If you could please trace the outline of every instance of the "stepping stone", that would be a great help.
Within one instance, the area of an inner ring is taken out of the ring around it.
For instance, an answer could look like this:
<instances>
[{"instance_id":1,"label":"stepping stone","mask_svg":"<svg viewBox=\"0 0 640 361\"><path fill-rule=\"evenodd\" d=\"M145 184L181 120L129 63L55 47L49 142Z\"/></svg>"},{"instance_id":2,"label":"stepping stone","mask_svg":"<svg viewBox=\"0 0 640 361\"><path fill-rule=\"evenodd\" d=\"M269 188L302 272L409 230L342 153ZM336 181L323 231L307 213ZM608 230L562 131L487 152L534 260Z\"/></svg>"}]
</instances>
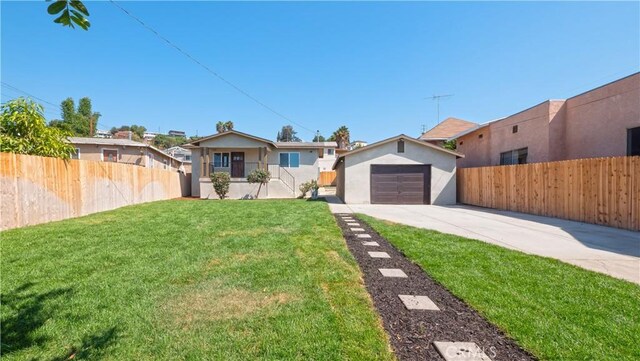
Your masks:
<instances>
[{"instance_id":1,"label":"stepping stone","mask_svg":"<svg viewBox=\"0 0 640 361\"><path fill-rule=\"evenodd\" d=\"M349 222L354 222L356 221L352 218L343 218L344 221Z\"/></svg>"},{"instance_id":2,"label":"stepping stone","mask_svg":"<svg viewBox=\"0 0 640 361\"><path fill-rule=\"evenodd\" d=\"M439 310L439 308L426 296L403 295L399 295L399 297L406 307L407 309L412 310Z\"/></svg>"},{"instance_id":3,"label":"stepping stone","mask_svg":"<svg viewBox=\"0 0 640 361\"><path fill-rule=\"evenodd\" d=\"M364 228L351 228L351 231L354 232L363 232L365 231Z\"/></svg>"},{"instance_id":4,"label":"stepping stone","mask_svg":"<svg viewBox=\"0 0 640 361\"><path fill-rule=\"evenodd\" d=\"M357 234L357 237L360 238L370 238L372 237L368 234Z\"/></svg>"},{"instance_id":5,"label":"stepping stone","mask_svg":"<svg viewBox=\"0 0 640 361\"><path fill-rule=\"evenodd\" d=\"M380 273L385 277L390 277L407 278L408 276L400 269L392 269L382 268L378 270L380 271Z\"/></svg>"},{"instance_id":6,"label":"stepping stone","mask_svg":"<svg viewBox=\"0 0 640 361\"><path fill-rule=\"evenodd\" d=\"M472 342L433 342L434 346L446 361L492 361L483 351L479 346Z\"/></svg>"},{"instance_id":7,"label":"stepping stone","mask_svg":"<svg viewBox=\"0 0 640 361\"><path fill-rule=\"evenodd\" d=\"M385 252L368 252L369 256L372 258L391 258L389 254Z\"/></svg>"},{"instance_id":8,"label":"stepping stone","mask_svg":"<svg viewBox=\"0 0 640 361\"><path fill-rule=\"evenodd\" d=\"M373 241L363 241L362 244L364 246L379 246L379 244L377 242Z\"/></svg>"},{"instance_id":9,"label":"stepping stone","mask_svg":"<svg viewBox=\"0 0 640 361\"><path fill-rule=\"evenodd\" d=\"M351 222L353 223L347 223L348 226L354 226L359 227L360 225L359 223L355 223Z\"/></svg>"}]
</instances>

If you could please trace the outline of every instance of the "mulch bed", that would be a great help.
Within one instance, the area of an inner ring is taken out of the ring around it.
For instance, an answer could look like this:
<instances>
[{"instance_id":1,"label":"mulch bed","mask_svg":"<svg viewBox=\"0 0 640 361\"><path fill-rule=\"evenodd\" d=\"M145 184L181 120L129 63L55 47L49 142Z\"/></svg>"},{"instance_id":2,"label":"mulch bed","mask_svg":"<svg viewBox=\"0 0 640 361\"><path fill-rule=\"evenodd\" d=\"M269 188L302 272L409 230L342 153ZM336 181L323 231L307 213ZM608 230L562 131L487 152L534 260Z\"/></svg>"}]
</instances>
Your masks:
<instances>
[{"instance_id":1,"label":"mulch bed","mask_svg":"<svg viewBox=\"0 0 640 361\"><path fill-rule=\"evenodd\" d=\"M475 342L494 361L537 360L534 356L524 350L495 326L491 324L478 313L462 301L451 294L448 290L428 276L420 267L409 260L364 222L350 214L371 237L370 239L355 238L357 233L352 232L347 224L340 216L346 214L337 214L336 218L346 240L347 246L357 261L363 274L366 287L382 319L384 327L389 336L396 355L399 360L444 360L433 345L433 341L464 342ZM428 296L440 309L440 311L408 310L399 298L399 294ZM383 277L378 268L400 268L407 274L408 278L399 278ZM368 251L386 252L392 257L388 259L370 258ZM380 246L363 246L362 241L376 241Z\"/></svg>"}]
</instances>

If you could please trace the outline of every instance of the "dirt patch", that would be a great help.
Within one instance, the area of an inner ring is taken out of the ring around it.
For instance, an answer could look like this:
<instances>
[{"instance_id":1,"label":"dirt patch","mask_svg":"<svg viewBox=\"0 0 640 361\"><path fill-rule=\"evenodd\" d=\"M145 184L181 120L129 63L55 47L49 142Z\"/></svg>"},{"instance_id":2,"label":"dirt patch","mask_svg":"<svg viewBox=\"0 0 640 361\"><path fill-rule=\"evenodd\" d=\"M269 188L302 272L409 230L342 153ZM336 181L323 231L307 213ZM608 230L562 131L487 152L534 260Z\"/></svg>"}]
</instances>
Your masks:
<instances>
[{"instance_id":1,"label":"dirt patch","mask_svg":"<svg viewBox=\"0 0 640 361\"><path fill-rule=\"evenodd\" d=\"M285 293L273 293L255 292L242 289L220 289L217 284L209 287L188 292L167 302L164 308L177 323L187 327L193 324L201 322L234 319L239 319L250 316L256 313L295 301L295 296Z\"/></svg>"},{"instance_id":2,"label":"dirt patch","mask_svg":"<svg viewBox=\"0 0 640 361\"><path fill-rule=\"evenodd\" d=\"M475 342L494 361L535 360L535 357L524 350L494 325L485 320L480 314L465 303L451 294L448 290L428 276L420 267L409 260L363 221L358 220L367 233L371 235L371 239L365 240L378 242L379 246L363 246L362 242L340 217L336 217L347 243L349 249L358 263L363 275L365 285L383 322L384 328L388 334L395 353L399 360L444 360L433 345L433 341L446 341ZM400 294L405 295L426 295L439 307L441 311L429 311L407 310L399 298ZM378 268L400 268L407 274L408 278L394 278L382 277ZM390 259L375 259L368 256L368 251L388 252Z\"/></svg>"}]
</instances>

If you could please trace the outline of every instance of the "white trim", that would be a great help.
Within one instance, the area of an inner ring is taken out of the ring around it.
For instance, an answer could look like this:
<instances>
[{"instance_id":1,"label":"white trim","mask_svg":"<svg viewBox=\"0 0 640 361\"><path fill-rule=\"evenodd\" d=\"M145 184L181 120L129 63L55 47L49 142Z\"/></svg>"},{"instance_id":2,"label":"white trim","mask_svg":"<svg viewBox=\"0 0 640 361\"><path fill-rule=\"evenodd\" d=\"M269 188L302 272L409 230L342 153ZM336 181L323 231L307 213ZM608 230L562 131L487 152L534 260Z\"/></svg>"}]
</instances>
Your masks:
<instances>
[{"instance_id":1,"label":"white trim","mask_svg":"<svg viewBox=\"0 0 640 361\"><path fill-rule=\"evenodd\" d=\"M284 167L285 168L299 168L300 166L301 159L300 154L300 152L279 152L278 158L279 157L278 161L278 165L280 165L280 154L298 154L298 166L296 167L291 167L290 164L291 166L290 155L289 157L288 166Z\"/></svg>"},{"instance_id":2,"label":"white trim","mask_svg":"<svg viewBox=\"0 0 640 361\"><path fill-rule=\"evenodd\" d=\"M119 162L119 149L117 148L100 148L101 150L101 161L104 161L104 151L107 150L115 150L116 152L116 162Z\"/></svg>"},{"instance_id":3,"label":"white trim","mask_svg":"<svg viewBox=\"0 0 640 361\"><path fill-rule=\"evenodd\" d=\"M71 157L69 158L73 159L80 160L80 148L75 147L74 150L75 148L75 154L77 157L78 158L73 158L74 154L71 154Z\"/></svg>"}]
</instances>

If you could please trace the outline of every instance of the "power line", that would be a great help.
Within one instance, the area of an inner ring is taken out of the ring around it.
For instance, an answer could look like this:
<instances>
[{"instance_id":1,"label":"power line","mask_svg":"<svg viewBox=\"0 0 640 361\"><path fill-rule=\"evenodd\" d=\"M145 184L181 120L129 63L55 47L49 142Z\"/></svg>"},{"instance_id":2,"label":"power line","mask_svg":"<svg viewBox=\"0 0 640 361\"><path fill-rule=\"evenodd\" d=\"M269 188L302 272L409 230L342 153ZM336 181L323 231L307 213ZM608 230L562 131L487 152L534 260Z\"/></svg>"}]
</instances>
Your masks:
<instances>
[{"instance_id":1,"label":"power line","mask_svg":"<svg viewBox=\"0 0 640 361\"><path fill-rule=\"evenodd\" d=\"M204 69L212 75L225 83L243 95L267 110L285 120L296 125L305 130L315 134L316 132L296 122L256 98L230 81L226 79L203 63L175 44L127 10L113 0L109 0L111 4L119 9L167 44L185 56L193 62Z\"/></svg>"},{"instance_id":2,"label":"power line","mask_svg":"<svg viewBox=\"0 0 640 361\"><path fill-rule=\"evenodd\" d=\"M28 96L41 101L45 103L49 104L53 106L58 107L59 106L55 104L38 97L35 96L27 92L22 90L3 81L0 83L6 87L13 90L24 94Z\"/></svg>"}]
</instances>

